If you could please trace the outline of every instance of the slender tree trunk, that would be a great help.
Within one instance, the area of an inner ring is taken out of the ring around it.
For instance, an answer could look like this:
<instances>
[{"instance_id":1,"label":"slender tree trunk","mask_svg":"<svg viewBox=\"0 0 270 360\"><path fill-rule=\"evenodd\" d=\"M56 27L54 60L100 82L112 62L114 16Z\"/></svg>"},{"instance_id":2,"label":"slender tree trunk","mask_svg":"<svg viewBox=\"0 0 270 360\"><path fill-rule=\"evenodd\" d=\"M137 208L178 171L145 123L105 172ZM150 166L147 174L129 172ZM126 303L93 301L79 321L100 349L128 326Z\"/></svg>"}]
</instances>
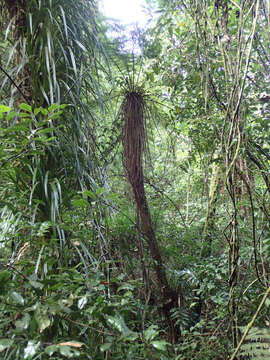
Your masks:
<instances>
[{"instance_id":1,"label":"slender tree trunk","mask_svg":"<svg viewBox=\"0 0 270 360\"><path fill-rule=\"evenodd\" d=\"M175 325L174 321L171 319L171 315L170 311L174 308L178 306L178 298L182 296L182 294L179 294L169 286L165 270L157 240L152 224L151 217L146 197L143 183L138 184L132 184L135 200L138 207L139 212L141 219L143 232L146 238L149 250L154 263L154 267L161 293L163 303L162 308L166 321L170 329L169 339L174 343L179 333L179 332Z\"/></svg>"},{"instance_id":2,"label":"slender tree trunk","mask_svg":"<svg viewBox=\"0 0 270 360\"><path fill-rule=\"evenodd\" d=\"M221 173L220 165L216 161L218 156L215 153L214 159L212 170L212 174L210 182L209 196L209 200L207 209L207 213L203 231L203 241L200 259L205 261L211 256L212 250L212 242L215 223L216 205L217 200L219 195L218 191L220 187ZM198 300L196 306L194 307L194 311L196 314L196 322L200 320L201 313L203 304L203 299L198 291L200 286L194 291L197 292L197 296ZM202 279L199 279L200 283Z\"/></svg>"},{"instance_id":3,"label":"slender tree trunk","mask_svg":"<svg viewBox=\"0 0 270 360\"><path fill-rule=\"evenodd\" d=\"M190 195L190 172L188 173L187 186L186 203L186 211L185 222L188 223L189 217L189 207L190 203L189 205Z\"/></svg>"},{"instance_id":4,"label":"slender tree trunk","mask_svg":"<svg viewBox=\"0 0 270 360\"><path fill-rule=\"evenodd\" d=\"M203 243L201 255L202 259L206 258L210 256L212 251L212 242L213 234L215 223L216 203L219 195L220 182L221 178L221 172L220 165L216 162L217 156L214 156L214 161L212 169L212 174L210 182L209 196L209 200L207 209L207 213L203 231Z\"/></svg>"}]
</instances>

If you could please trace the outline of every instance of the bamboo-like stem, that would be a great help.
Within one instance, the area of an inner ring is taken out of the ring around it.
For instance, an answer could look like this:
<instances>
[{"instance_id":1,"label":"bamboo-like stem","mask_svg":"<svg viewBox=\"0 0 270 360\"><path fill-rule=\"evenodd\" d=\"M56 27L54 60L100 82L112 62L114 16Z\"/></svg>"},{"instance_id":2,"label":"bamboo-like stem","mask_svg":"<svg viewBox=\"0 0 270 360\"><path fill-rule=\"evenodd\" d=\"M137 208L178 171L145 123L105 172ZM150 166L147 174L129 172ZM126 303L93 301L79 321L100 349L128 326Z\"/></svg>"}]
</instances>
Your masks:
<instances>
[{"instance_id":1,"label":"bamboo-like stem","mask_svg":"<svg viewBox=\"0 0 270 360\"><path fill-rule=\"evenodd\" d=\"M189 206L190 190L190 173L188 173L187 186L186 202L186 210L185 223L188 223L189 217Z\"/></svg>"},{"instance_id":2,"label":"bamboo-like stem","mask_svg":"<svg viewBox=\"0 0 270 360\"><path fill-rule=\"evenodd\" d=\"M248 324L246 329L243 335L234 352L230 359L230 360L234 360L242 345L254 323L264 304L268 295L269 295L270 291L270 287L269 287L266 292L253 317L249 324Z\"/></svg>"}]
</instances>

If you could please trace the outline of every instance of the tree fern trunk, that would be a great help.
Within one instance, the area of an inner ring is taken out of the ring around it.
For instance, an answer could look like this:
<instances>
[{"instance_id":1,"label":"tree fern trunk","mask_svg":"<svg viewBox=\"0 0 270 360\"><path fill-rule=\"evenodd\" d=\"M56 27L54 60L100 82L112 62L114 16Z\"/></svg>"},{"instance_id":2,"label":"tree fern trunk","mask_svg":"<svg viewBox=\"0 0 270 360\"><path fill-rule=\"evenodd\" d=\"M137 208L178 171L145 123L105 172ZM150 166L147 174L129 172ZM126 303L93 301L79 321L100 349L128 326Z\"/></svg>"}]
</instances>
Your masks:
<instances>
[{"instance_id":1,"label":"tree fern trunk","mask_svg":"<svg viewBox=\"0 0 270 360\"><path fill-rule=\"evenodd\" d=\"M178 332L173 320L171 318L170 310L177 306L178 298L178 294L169 286L157 239L153 228L151 218L144 187L144 179L142 161L143 152L145 148L146 137L144 119L144 109L145 105L143 95L134 91L127 93L122 106L122 110L124 118L124 137L123 135L124 146L123 163L127 178L132 187L135 201L141 218L143 232L146 238L149 250L154 263L154 267L161 293L162 303L162 310L170 330L170 340L174 341L178 334Z\"/></svg>"}]
</instances>

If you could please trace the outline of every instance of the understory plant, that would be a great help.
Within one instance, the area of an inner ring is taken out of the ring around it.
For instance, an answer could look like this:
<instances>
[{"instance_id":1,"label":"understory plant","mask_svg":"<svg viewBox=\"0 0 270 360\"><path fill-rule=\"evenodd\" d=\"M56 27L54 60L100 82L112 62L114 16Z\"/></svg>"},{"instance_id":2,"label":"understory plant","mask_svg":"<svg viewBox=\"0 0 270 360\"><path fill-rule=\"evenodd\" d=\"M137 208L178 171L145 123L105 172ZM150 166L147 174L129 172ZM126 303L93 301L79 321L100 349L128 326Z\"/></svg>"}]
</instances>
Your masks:
<instances>
[{"instance_id":1,"label":"understory plant","mask_svg":"<svg viewBox=\"0 0 270 360\"><path fill-rule=\"evenodd\" d=\"M0 226L1 230L0 297L0 352L3 359L53 359L69 358L92 359L122 359L124 354L126 359L169 358L170 347L158 325L149 322L149 309L144 303L144 299L138 296L141 285L141 279L129 280L118 268L113 260L109 260L102 256L97 258L95 249L98 245L98 231L93 226L93 219L89 215L103 190L79 192L74 189L67 197L61 195L61 190L66 186L64 177L51 179L48 171L42 182L40 167L45 164L44 160L57 144L57 134L65 106L55 104L46 109L42 108L32 109L28 104L20 104L20 111L13 111L9 106L0 105L2 125L0 140L1 172L2 189Z\"/></svg>"}]
</instances>

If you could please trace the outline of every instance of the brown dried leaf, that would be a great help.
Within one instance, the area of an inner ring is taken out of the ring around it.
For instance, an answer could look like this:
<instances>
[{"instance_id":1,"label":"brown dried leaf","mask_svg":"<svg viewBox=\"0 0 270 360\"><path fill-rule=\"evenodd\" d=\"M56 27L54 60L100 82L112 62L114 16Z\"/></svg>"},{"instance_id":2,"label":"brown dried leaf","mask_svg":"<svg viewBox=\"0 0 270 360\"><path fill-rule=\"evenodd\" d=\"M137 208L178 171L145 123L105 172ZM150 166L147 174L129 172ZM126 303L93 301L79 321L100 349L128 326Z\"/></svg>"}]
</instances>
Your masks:
<instances>
[{"instance_id":1,"label":"brown dried leaf","mask_svg":"<svg viewBox=\"0 0 270 360\"><path fill-rule=\"evenodd\" d=\"M67 342L59 343L58 346L68 346L78 348L80 348L85 344L76 342L69 341Z\"/></svg>"}]
</instances>

